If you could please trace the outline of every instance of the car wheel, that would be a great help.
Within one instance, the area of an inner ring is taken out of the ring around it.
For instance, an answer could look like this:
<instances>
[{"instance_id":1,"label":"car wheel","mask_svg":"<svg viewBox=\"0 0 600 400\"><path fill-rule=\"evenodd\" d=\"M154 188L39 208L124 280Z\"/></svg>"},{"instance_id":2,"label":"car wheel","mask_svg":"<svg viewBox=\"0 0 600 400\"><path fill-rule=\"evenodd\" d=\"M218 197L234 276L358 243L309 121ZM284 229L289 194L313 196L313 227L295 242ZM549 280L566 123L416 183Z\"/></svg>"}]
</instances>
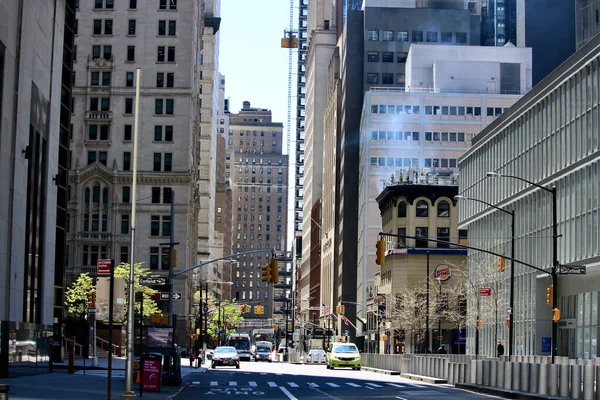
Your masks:
<instances>
[{"instance_id":1,"label":"car wheel","mask_svg":"<svg viewBox=\"0 0 600 400\"><path fill-rule=\"evenodd\" d=\"M331 367L330 365L330 369L333 370L334 370L333 364Z\"/></svg>"}]
</instances>

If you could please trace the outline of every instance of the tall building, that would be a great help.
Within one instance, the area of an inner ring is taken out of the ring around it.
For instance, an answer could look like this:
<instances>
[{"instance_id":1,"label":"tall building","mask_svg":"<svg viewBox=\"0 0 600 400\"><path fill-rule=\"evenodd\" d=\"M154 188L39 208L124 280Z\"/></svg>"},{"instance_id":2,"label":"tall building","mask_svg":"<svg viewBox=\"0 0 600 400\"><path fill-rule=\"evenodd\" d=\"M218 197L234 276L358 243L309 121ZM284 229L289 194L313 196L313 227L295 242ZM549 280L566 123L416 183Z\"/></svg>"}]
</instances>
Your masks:
<instances>
[{"instance_id":1,"label":"tall building","mask_svg":"<svg viewBox=\"0 0 600 400\"><path fill-rule=\"evenodd\" d=\"M274 286L261 281L261 266L267 265L273 251L277 254L285 252L287 221L288 169L288 155L283 155L283 123L272 121L272 113L269 109L252 108L249 101L245 101L239 114L229 114L228 147L225 170L229 172L233 199L232 253L237 253L261 250L262 251L236 257L238 262L232 265L235 298L241 303L250 305L250 312L243 317L250 319L261 318L271 318L273 314ZM264 314L256 315L254 306L259 304L264 306Z\"/></svg>"},{"instance_id":2,"label":"tall building","mask_svg":"<svg viewBox=\"0 0 600 400\"><path fill-rule=\"evenodd\" d=\"M481 46L503 46L509 42L516 46L531 48L533 53L533 84L537 84L571 55L575 49L583 44L598 32L599 23L594 10L598 9L598 1L578 0L526 0L521 1L513 0L469 0L472 12L481 16ZM560 30L560 35L555 35L556 29ZM577 13L577 33L576 30L576 11Z\"/></svg>"},{"instance_id":3,"label":"tall building","mask_svg":"<svg viewBox=\"0 0 600 400\"><path fill-rule=\"evenodd\" d=\"M507 338L504 319L511 316L514 342L513 355L549 355L553 343L558 357L593 359L598 355L597 336L599 325L597 315L600 260L600 175L600 143L596 126L600 105L596 89L600 78L600 37L596 36L583 46L545 80L517 102L504 116L488 126L477 135L471 147L459 160L460 177L459 192L465 196L486 202L501 209L491 208L477 201L464 201L460 208L459 227L469 229L469 246L510 254L511 238L514 234L516 260L546 271L554 265L553 212L557 214L556 260L559 265L577 265L586 269L586 275L558 275L555 290L559 304L548 304L546 297L552 278L523 264L507 265L505 274L493 274L491 281L508 282L514 275L514 307L511 315L505 307L484 321L480 332L480 355L493 356L495 349L494 338L498 330ZM470 270L475 273L474 267L483 255L471 249L469 253ZM468 333L468 346L474 347L475 327L471 326ZM511 218L507 218L506 212L514 212L514 233L510 233ZM500 304L509 304L510 292L504 292ZM553 307L560 310L560 319L553 323ZM488 171L510 176L488 177ZM556 189L556 202L553 201L552 187ZM553 327L558 335L552 342ZM474 312L473 304L469 304L470 313Z\"/></svg>"},{"instance_id":4,"label":"tall building","mask_svg":"<svg viewBox=\"0 0 600 400\"><path fill-rule=\"evenodd\" d=\"M444 180L453 185L458 183L458 158L467 150L481 129L494 121L531 89L531 49L507 45L501 48L474 46L449 46L416 44L411 46L407 60L405 91L391 91L386 88L372 88L365 94L361 123L358 206L357 303L366 304L367 291L359 288L369 286L369 281L380 269L375 263L376 242L382 227L378 222L381 207L374 198L389 184L390 178L398 171L412 181L414 176L431 183ZM447 226L435 227L422 221L417 227L417 234L448 241L452 233ZM415 226L406 226L404 231L411 231ZM405 190L410 191L410 185Z\"/></svg>"},{"instance_id":5,"label":"tall building","mask_svg":"<svg viewBox=\"0 0 600 400\"><path fill-rule=\"evenodd\" d=\"M71 87L75 0L59 0L54 2L1 2L0 7L0 83L0 137L2 144L0 154L5 189L0 194L2 206L0 212L0 272L3 277L0 284L0 324L0 377L4 378L33 373L48 372L50 357L57 361L61 359L62 328L64 313L66 246L65 240L66 228L67 188L69 153ZM17 349L9 343L28 343L25 354L18 358ZM53 349L53 342L60 344Z\"/></svg>"},{"instance_id":6,"label":"tall building","mask_svg":"<svg viewBox=\"0 0 600 400\"><path fill-rule=\"evenodd\" d=\"M583 45L589 41L600 32L600 0L575 0L576 30L576 46L579 50Z\"/></svg>"},{"instance_id":7,"label":"tall building","mask_svg":"<svg viewBox=\"0 0 600 400\"><path fill-rule=\"evenodd\" d=\"M138 166L135 260L159 275L167 275L169 268L168 245L172 223L176 245L176 270L192 266L207 256L213 240L215 184L215 161L209 158L216 150L216 117L212 114L218 95L213 93L217 73L214 64L218 19L213 16L205 27L202 2L179 2L159 0L149 7L135 0L126 1L98 0L94 2L79 2L76 18L74 89L69 187L68 271L72 281L83 272L95 273L97 259L112 258L118 262L130 262L130 239L136 66L142 66L141 78L138 145ZM173 291L182 294L183 300L173 302L173 313L178 315L178 342L186 344L186 318L193 295L184 275L175 280ZM174 220L171 219L170 208L174 192Z\"/></svg>"}]
</instances>

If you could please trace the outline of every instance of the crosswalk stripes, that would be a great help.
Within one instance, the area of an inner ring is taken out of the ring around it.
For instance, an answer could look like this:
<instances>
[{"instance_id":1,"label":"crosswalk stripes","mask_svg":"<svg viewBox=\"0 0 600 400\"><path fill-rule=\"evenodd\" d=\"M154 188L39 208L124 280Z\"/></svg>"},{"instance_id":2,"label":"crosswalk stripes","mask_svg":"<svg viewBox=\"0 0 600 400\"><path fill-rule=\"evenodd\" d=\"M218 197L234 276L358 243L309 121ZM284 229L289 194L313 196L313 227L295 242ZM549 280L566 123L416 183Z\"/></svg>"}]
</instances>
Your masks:
<instances>
[{"instance_id":1,"label":"crosswalk stripes","mask_svg":"<svg viewBox=\"0 0 600 400\"><path fill-rule=\"evenodd\" d=\"M254 381L250 381L249 384L250 387L257 387L257 383Z\"/></svg>"},{"instance_id":2,"label":"crosswalk stripes","mask_svg":"<svg viewBox=\"0 0 600 400\"><path fill-rule=\"evenodd\" d=\"M237 386L237 381L229 381L229 386Z\"/></svg>"},{"instance_id":3,"label":"crosswalk stripes","mask_svg":"<svg viewBox=\"0 0 600 400\"><path fill-rule=\"evenodd\" d=\"M347 382L346 385L350 385L349 386L357 388L362 387L361 385L355 383L349 382Z\"/></svg>"},{"instance_id":4,"label":"crosswalk stripes","mask_svg":"<svg viewBox=\"0 0 600 400\"><path fill-rule=\"evenodd\" d=\"M318 388L319 386L319 385L313 382L308 382L308 385L311 387Z\"/></svg>"},{"instance_id":5,"label":"crosswalk stripes","mask_svg":"<svg viewBox=\"0 0 600 400\"><path fill-rule=\"evenodd\" d=\"M375 387L380 388L384 386L373 383L366 383L366 385L368 385L372 387Z\"/></svg>"},{"instance_id":6,"label":"crosswalk stripes","mask_svg":"<svg viewBox=\"0 0 600 400\"><path fill-rule=\"evenodd\" d=\"M288 385L291 387L299 387L299 385L293 382L288 382Z\"/></svg>"},{"instance_id":7,"label":"crosswalk stripes","mask_svg":"<svg viewBox=\"0 0 600 400\"><path fill-rule=\"evenodd\" d=\"M407 387L405 385L401 385L393 383L387 383L387 385L399 388L403 388Z\"/></svg>"},{"instance_id":8,"label":"crosswalk stripes","mask_svg":"<svg viewBox=\"0 0 600 400\"><path fill-rule=\"evenodd\" d=\"M328 382L326 384L332 387L336 387L337 388L341 386L334 383Z\"/></svg>"},{"instance_id":9,"label":"crosswalk stripes","mask_svg":"<svg viewBox=\"0 0 600 400\"><path fill-rule=\"evenodd\" d=\"M356 381L357 382L340 382L336 383L332 382L325 382L322 384L333 388L339 388L343 385L355 388L364 388L369 389L382 388L389 386L402 389L413 388L427 388L428 386L411 383L400 384L389 382L378 382L380 383ZM214 388L219 386L230 387L247 387L256 388L261 385L255 381L242 381L232 380L230 381L210 381L209 386ZM275 388L287 386L291 388L299 388L303 385L307 385L311 388L318 388L321 386L314 382L299 383L291 381L284 383L280 383L269 381L267 383L270 388ZM196 386L201 386L202 382L198 381L194 381L189 384ZM89 371L93 373L98 371Z\"/></svg>"},{"instance_id":10,"label":"crosswalk stripes","mask_svg":"<svg viewBox=\"0 0 600 400\"><path fill-rule=\"evenodd\" d=\"M218 386L218 382L216 381L211 381L210 384L210 386Z\"/></svg>"},{"instance_id":11,"label":"crosswalk stripes","mask_svg":"<svg viewBox=\"0 0 600 400\"><path fill-rule=\"evenodd\" d=\"M271 387L276 387L278 386L277 383L273 382L268 382L268 385Z\"/></svg>"}]
</instances>

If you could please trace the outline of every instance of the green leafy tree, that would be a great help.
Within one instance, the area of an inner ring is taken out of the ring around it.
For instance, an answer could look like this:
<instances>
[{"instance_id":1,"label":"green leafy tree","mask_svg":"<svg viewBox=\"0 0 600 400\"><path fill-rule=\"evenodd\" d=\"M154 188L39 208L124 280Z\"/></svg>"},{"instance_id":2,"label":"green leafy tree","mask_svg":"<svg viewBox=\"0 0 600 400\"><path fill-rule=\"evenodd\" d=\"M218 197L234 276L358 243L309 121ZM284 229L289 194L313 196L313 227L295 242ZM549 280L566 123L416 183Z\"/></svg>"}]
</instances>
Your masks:
<instances>
[{"instance_id":1,"label":"green leafy tree","mask_svg":"<svg viewBox=\"0 0 600 400\"><path fill-rule=\"evenodd\" d=\"M88 303L88 294L93 293L96 291L93 278L86 273L79 276L75 282L66 290L65 297L65 303L67 315L69 317L78 319L82 315L87 313Z\"/></svg>"},{"instance_id":2,"label":"green leafy tree","mask_svg":"<svg viewBox=\"0 0 600 400\"><path fill-rule=\"evenodd\" d=\"M210 300L209 303L209 323L207 331L209 336L215 339L218 337L219 327L226 332L225 337L230 333L235 332L237 324L244 320L240 311L236 310L236 304L234 300L232 301L224 301L213 303L213 307L210 307ZM225 328L225 320L227 323L227 328Z\"/></svg>"},{"instance_id":3,"label":"green leafy tree","mask_svg":"<svg viewBox=\"0 0 600 400\"><path fill-rule=\"evenodd\" d=\"M143 292L143 299L144 305L143 310L144 316L150 316L155 313L160 313L157 303L153 300L152 295L158 292L150 287L139 284L140 278L152 275L152 272L148 269L142 267L142 263L136 263L134 267L134 292ZM128 308L128 298L129 300L128 291L129 285L130 265L127 263L120 263L115 269L115 278L122 278L125 282L125 297L124 301L125 313L126 315ZM139 314L140 311L140 303L134 303L134 311Z\"/></svg>"}]
</instances>

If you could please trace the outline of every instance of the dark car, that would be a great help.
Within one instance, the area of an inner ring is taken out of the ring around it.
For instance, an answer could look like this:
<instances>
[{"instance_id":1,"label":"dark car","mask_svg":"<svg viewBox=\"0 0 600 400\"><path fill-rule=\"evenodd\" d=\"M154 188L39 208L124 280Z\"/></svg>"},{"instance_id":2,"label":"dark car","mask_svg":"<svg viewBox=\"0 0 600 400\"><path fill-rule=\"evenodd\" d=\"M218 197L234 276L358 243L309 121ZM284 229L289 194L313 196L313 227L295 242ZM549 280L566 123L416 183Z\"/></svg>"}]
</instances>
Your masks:
<instances>
[{"instance_id":1,"label":"dark car","mask_svg":"<svg viewBox=\"0 0 600 400\"><path fill-rule=\"evenodd\" d=\"M213 369L217 366L235 366L238 370L240 367L240 360L237 351L234 347L228 346L223 346L216 348L213 354L211 362L211 366Z\"/></svg>"}]
</instances>

